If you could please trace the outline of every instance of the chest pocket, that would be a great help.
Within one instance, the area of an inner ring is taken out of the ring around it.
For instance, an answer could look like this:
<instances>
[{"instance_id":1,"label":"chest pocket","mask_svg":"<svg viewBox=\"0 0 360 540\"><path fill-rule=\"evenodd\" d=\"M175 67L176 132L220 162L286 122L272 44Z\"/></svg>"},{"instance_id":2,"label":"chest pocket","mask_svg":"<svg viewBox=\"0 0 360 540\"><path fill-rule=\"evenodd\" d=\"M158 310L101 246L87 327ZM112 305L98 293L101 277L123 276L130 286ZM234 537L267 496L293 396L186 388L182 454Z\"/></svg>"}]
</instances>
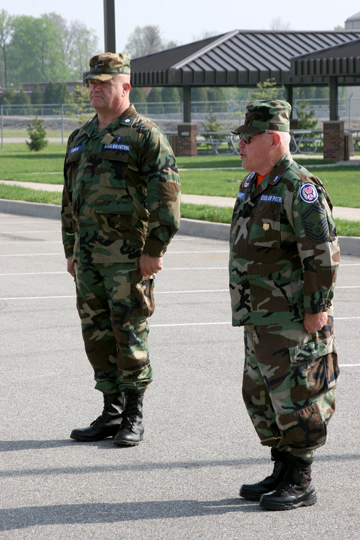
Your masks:
<instances>
[{"instance_id":1,"label":"chest pocket","mask_svg":"<svg viewBox=\"0 0 360 540\"><path fill-rule=\"evenodd\" d=\"M112 188L126 188L126 174L128 166L129 153L121 152L111 149L104 149L99 156L101 160L97 167L96 173L99 174L99 182L102 186Z\"/></svg>"},{"instance_id":2,"label":"chest pocket","mask_svg":"<svg viewBox=\"0 0 360 540\"><path fill-rule=\"evenodd\" d=\"M280 246L281 232L280 227L281 205L281 201L277 202L269 200L260 201L260 200L256 207L252 218L249 224L250 228L249 235L249 244L277 248Z\"/></svg>"},{"instance_id":3,"label":"chest pocket","mask_svg":"<svg viewBox=\"0 0 360 540\"><path fill-rule=\"evenodd\" d=\"M73 191L75 187L79 163L81 156L82 152L80 148L80 150L70 153L67 158L65 164L66 178L67 176L70 191Z\"/></svg>"}]
</instances>

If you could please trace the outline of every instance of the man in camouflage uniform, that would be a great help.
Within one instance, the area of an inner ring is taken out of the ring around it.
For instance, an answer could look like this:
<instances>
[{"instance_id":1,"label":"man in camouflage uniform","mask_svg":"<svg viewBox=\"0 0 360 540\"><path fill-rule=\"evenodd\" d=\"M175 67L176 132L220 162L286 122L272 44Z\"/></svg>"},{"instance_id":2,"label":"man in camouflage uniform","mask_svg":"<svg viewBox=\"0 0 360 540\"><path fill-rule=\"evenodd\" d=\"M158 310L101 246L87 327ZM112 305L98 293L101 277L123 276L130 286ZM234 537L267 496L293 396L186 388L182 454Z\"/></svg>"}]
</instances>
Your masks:
<instances>
[{"instance_id":1,"label":"man in camouflage uniform","mask_svg":"<svg viewBox=\"0 0 360 540\"><path fill-rule=\"evenodd\" d=\"M245 361L243 381L243 398L250 417L262 444L271 448L271 457L275 463L272 475L259 483L241 485L240 495L246 499L259 501L262 508L273 510L290 509L316 503L316 494L311 478L311 466L315 449L326 443L328 424L335 410L335 388L339 374L334 333L332 302L339 259L339 248L330 199L321 181L292 160L289 150L289 120L291 108L287 102L259 100L248 105L244 124L232 132L240 135L239 146L243 167L250 171L241 184L235 205L231 226L229 268L233 326L244 326L245 348Z\"/></svg>"},{"instance_id":2,"label":"man in camouflage uniform","mask_svg":"<svg viewBox=\"0 0 360 540\"><path fill-rule=\"evenodd\" d=\"M137 445L142 440L144 428L142 424L144 391L153 379L148 350L148 319L154 311L153 284L154 275L162 268L162 259L169 243L179 227L180 185L174 154L164 134L150 121L139 115L129 101L130 83L130 62L127 54L104 53L91 58L88 76L90 101L97 113L91 120L72 133L68 142L64 170L65 178L61 216L64 249L69 273L75 277L77 301L86 353L95 373L96 388L104 394L104 412L88 427L73 430L70 437L79 441L96 441L113 435L115 444L122 446Z\"/></svg>"}]
</instances>

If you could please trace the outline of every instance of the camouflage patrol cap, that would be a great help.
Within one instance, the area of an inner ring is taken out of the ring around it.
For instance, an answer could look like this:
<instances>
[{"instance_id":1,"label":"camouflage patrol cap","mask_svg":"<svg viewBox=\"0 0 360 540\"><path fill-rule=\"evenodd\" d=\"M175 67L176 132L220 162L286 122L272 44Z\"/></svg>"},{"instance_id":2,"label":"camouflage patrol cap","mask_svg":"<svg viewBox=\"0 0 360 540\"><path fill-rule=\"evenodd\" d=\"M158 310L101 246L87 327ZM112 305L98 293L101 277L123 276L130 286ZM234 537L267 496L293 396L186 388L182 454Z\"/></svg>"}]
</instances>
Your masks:
<instances>
[{"instance_id":1,"label":"camouflage patrol cap","mask_svg":"<svg viewBox=\"0 0 360 540\"><path fill-rule=\"evenodd\" d=\"M89 63L90 65L90 71L85 78L85 80L95 80L106 81L115 77L119 74L125 74L130 75L130 57L125 53L114 53L106 52L97 55L91 58Z\"/></svg>"},{"instance_id":2,"label":"camouflage patrol cap","mask_svg":"<svg viewBox=\"0 0 360 540\"><path fill-rule=\"evenodd\" d=\"M287 102L283 100L257 100L247 105L246 110L245 120L244 124L240 126L231 133L235 134L254 135L270 129L276 131L280 131L289 132L290 124L291 105Z\"/></svg>"}]
</instances>

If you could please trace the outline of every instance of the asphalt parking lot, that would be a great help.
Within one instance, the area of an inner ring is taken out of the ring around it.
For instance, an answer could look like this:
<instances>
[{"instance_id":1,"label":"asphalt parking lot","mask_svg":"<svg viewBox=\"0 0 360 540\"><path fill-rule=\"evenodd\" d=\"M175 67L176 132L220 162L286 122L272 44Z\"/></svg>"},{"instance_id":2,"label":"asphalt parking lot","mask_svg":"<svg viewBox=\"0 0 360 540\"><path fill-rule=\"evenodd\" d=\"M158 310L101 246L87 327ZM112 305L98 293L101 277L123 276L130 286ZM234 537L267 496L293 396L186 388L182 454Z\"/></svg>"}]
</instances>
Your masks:
<instances>
[{"instance_id":1,"label":"asphalt parking lot","mask_svg":"<svg viewBox=\"0 0 360 540\"><path fill-rule=\"evenodd\" d=\"M287 512L262 512L256 503L238 498L240 483L258 481L271 472L269 452L259 444L241 400L241 382L243 358L242 330L231 327L227 273L228 247L225 241L177 235L164 259L164 269L156 278L156 311L150 322L150 349L155 378L145 397L145 440L136 448L116 448L110 440L93 443L77 443L69 439L71 428L87 426L102 410L102 397L93 388L92 372L84 354L72 279L66 272L61 242L59 221L4 213L0 215L1 426L0 537L9 540L21 539L172 540L192 539L221 540L311 540L355 540L360 538L359 480L360 476L359 384L360 376L360 258L342 257L335 302L336 326L342 376L338 388L337 411L330 425L328 444L318 451L312 472L319 502L315 506Z\"/></svg>"}]
</instances>

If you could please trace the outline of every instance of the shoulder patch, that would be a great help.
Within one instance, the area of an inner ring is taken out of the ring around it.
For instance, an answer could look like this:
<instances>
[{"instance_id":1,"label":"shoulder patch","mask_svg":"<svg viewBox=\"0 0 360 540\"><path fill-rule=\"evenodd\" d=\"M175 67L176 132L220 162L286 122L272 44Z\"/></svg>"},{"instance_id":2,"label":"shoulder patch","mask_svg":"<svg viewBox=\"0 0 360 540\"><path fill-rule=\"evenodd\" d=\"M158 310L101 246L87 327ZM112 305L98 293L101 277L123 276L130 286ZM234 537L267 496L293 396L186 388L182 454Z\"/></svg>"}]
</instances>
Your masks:
<instances>
[{"instance_id":1,"label":"shoulder patch","mask_svg":"<svg viewBox=\"0 0 360 540\"><path fill-rule=\"evenodd\" d=\"M250 184L252 179L255 175L255 173L254 172L250 172L245 178L243 182L243 187L245 188L249 187Z\"/></svg>"},{"instance_id":2,"label":"shoulder patch","mask_svg":"<svg viewBox=\"0 0 360 540\"><path fill-rule=\"evenodd\" d=\"M308 203L312 203L315 202L318 198L318 193L314 185L309 183L306 183L301 187L300 192L300 196L303 201Z\"/></svg>"},{"instance_id":3,"label":"shoulder patch","mask_svg":"<svg viewBox=\"0 0 360 540\"><path fill-rule=\"evenodd\" d=\"M329 234L329 227L325 211L319 204L315 204L308 207L308 209L302 214L302 218L305 232L306 236L311 240L315 242L325 241L326 238Z\"/></svg>"}]
</instances>

